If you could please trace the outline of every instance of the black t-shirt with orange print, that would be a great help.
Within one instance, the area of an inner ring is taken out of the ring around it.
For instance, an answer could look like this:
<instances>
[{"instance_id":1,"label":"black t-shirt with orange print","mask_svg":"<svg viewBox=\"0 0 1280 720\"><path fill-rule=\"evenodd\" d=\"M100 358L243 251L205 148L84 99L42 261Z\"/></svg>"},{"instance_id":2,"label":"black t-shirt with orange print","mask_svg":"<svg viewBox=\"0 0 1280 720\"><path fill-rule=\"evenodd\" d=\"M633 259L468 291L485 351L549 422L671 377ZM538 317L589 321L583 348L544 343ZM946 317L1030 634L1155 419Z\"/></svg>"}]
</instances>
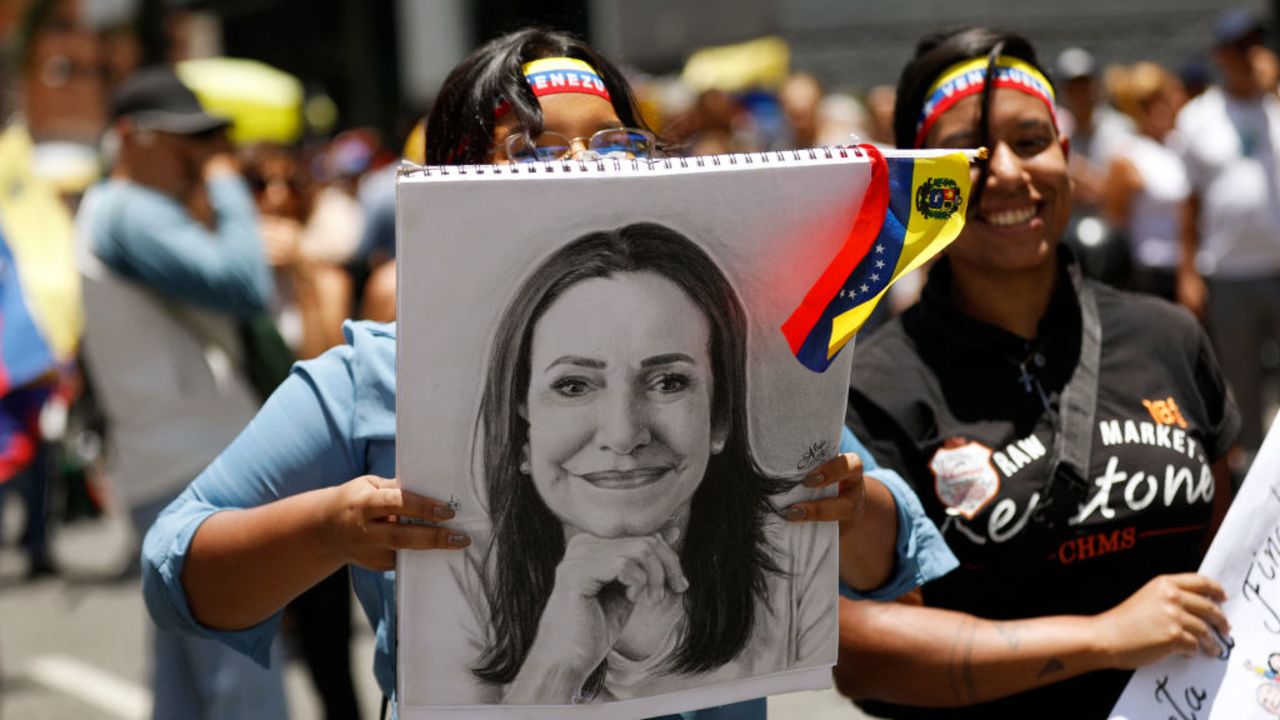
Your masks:
<instances>
[{"instance_id":1,"label":"black t-shirt with orange print","mask_svg":"<svg viewBox=\"0 0 1280 720\"><path fill-rule=\"evenodd\" d=\"M856 348L847 422L881 464L899 471L911 483L962 566L923 588L925 604L994 619L1017 619L1059 614L1093 614L1114 607L1158 574L1195 571L1206 546L1215 489L1210 467L1232 444L1240 423L1205 333L1187 312L1164 301L1090 283L1101 325L1101 354L1085 499L1062 515L1066 521L1048 529L1036 510L1046 497L1054 453L1060 396L1079 362L1082 318L1074 281L1066 269L1072 258L1062 251L1063 270L1050 306L1032 342L961 314L951 302L950 271L945 259L932 270L922 301ZM1105 718L1129 673L1100 671L982 706L942 710L871 704L866 709L896 718Z\"/></svg>"}]
</instances>

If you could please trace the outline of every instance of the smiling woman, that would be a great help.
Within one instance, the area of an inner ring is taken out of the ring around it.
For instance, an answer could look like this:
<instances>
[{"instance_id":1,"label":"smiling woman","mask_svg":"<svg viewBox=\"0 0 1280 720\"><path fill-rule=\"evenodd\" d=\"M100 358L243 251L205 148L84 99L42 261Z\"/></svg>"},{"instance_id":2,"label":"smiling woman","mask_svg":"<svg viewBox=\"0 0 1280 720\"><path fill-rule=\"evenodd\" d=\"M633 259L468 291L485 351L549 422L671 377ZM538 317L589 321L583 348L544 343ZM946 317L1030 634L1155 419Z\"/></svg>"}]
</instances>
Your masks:
<instances>
[{"instance_id":1,"label":"smiling woman","mask_svg":"<svg viewBox=\"0 0 1280 720\"><path fill-rule=\"evenodd\" d=\"M502 688L502 702L529 704L635 697L681 687L681 676L723 670L729 677L787 669L801 659L801 609L788 606L778 588L802 567L817 568L818 558L793 558L767 540L766 527L780 523L770 498L788 486L756 469L747 446L745 414L745 315L722 271L694 242L662 225L643 223L583 236L545 259L517 291L495 335L478 426L493 538L484 559L485 593L494 632L473 672L484 682Z\"/></svg>"},{"instance_id":2,"label":"smiling woman","mask_svg":"<svg viewBox=\"0 0 1280 720\"><path fill-rule=\"evenodd\" d=\"M700 483L711 455L724 449L724 423L711 423L713 383L709 353L710 321L677 284L653 272L629 272L612 277L587 280L567 290L536 323L530 356L531 378L522 414L529 424L528 461L520 469L532 478L540 497L572 532L587 532L605 538L652 534L667 526L680 529L687 519L687 504Z\"/></svg>"},{"instance_id":3,"label":"smiling woman","mask_svg":"<svg viewBox=\"0 0 1280 720\"><path fill-rule=\"evenodd\" d=\"M1192 573L1230 498L1221 460L1237 431L1238 417L1204 333L1190 315L1156 299L1130 295L1083 279L1074 257L1059 243L1073 203L1065 137L1058 131L1053 90L1028 40L1016 35L972 28L924 37L900 78L894 124L899 147L989 147L989 159L977 169L964 230L931 271L921 301L858 348L850 386L849 425L881 462L908 477L961 562L960 569L923 587L914 606L842 601L839 681L844 691L860 700L880 701L871 711L897 718L1105 718L1132 669L1173 653L1218 652L1215 634L1229 631L1217 603L1225 597L1216 582ZM1167 431L1175 422L1199 451L1188 453L1155 441L1120 444L1108 429L1154 421ZM1172 504L1130 502L1141 478L1166 472L1171 477L1200 478L1196 493L1171 495ZM1196 416L1173 416L1170 403Z\"/></svg>"}]
</instances>

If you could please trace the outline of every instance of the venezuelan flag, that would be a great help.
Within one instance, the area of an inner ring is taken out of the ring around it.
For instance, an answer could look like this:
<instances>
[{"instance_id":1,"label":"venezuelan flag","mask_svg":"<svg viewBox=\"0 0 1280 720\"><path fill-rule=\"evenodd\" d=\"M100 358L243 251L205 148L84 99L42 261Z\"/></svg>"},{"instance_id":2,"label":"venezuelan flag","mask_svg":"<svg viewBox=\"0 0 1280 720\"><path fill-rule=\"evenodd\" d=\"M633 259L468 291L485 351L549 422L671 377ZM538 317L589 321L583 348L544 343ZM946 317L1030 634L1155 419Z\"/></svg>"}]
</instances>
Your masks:
<instances>
[{"instance_id":1,"label":"venezuelan flag","mask_svg":"<svg viewBox=\"0 0 1280 720\"><path fill-rule=\"evenodd\" d=\"M73 228L69 212L51 187L31 173L31 141L24 128L15 124L0 133L0 483L29 462L37 441L36 421L44 401L49 396L57 372L73 360L83 324L79 279L73 248Z\"/></svg>"},{"instance_id":2,"label":"venezuelan flag","mask_svg":"<svg viewBox=\"0 0 1280 720\"><path fill-rule=\"evenodd\" d=\"M924 264L957 237L963 225L970 187L969 158L961 152L924 156L886 156L871 145L860 146L872 158L872 179L844 247L805 296L801 304L781 328L799 362L815 372L824 372L840 349L852 339L890 286L900 277Z\"/></svg>"}]
</instances>

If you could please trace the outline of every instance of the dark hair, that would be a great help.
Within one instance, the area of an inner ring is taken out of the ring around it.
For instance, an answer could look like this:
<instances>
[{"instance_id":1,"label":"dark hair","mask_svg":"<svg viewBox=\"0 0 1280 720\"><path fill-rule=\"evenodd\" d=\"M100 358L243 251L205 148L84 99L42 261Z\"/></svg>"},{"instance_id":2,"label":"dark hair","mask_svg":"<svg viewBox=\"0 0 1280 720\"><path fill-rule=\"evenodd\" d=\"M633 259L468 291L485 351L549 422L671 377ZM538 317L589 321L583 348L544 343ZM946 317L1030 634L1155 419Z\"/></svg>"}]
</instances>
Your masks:
<instances>
[{"instance_id":1,"label":"dark hair","mask_svg":"<svg viewBox=\"0 0 1280 720\"><path fill-rule=\"evenodd\" d=\"M682 595L687 622L667 671L697 674L714 669L734 659L752 637L757 602L767 603L767 574L782 572L772 558L762 524L774 510L769 498L787 486L759 471L750 455L746 427L746 317L732 287L709 256L685 236L660 224L637 223L614 230L589 233L556 251L522 284L499 325L490 354L477 434L483 438L483 473L494 538L486 559L486 590L492 617L491 643L473 673L487 682L506 685L515 679L533 643L566 546L562 523L543 502L533 483L519 471L521 450L530 426L516 409L529 388L532 334L539 318L566 290L587 279L611 277L619 273L653 272L676 283L708 319L713 385L712 422L725 422L729 430L724 449L711 457L704 477L693 496L680 559L691 587ZM584 685L583 694L593 696L603 685L605 663L601 663Z\"/></svg>"},{"instance_id":2,"label":"dark hair","mask_svg":"<svg viewBox=\"0 0 1280 720\"><path fill-rule=\"evenodd\" d=\"M1032 65L1048 79L1051 75L1041 64L1031 43L1020 35L979 27L965 27L926 35L918 41L913 59L903 68L898 81L894 118L895 143L902 148L915 147L916 125L929 88L946 69L962 61L988 56L995 49L999 54L1018 58Z\"/></svg>"},{"instance_id":3,"label":"dark hair","mask_svg":"<svg viewBox=\"0 0 1280 720\"><path fill-rule=\"evenodd\" d=\"M426 122L425 160L428 165L468 164L488 162L496 118L495 111L501 101L509 102L510 110L532 137L542 133L543 121L541 106L524 77L522 67L526 62L549 57L569 57L584 61L595 69L606 87L617 115L625 126L648 129L637 110L634 95L620 70L581 41L566 33L527 27L491 40L459 63L444 81Z\"/></svg>"},{"instance_id":4,"label":"dark hair","mask_svg":"<svg viewBox=\"0 0 1280 720\"><path fill-rule=\"evenodd\" d=\"M916 126L930 87L946 69L960 62L981 57L987 57L986 85L981 97L981 111L979 117L979 145L989 146L989 119L993 85L990 81L994 73L996 58L1001 55L1015 57L1029 63L1048 79L1051 75L1041 64L1031 43L1020 35L979 27L964 27L929 34L918 40L913 58L902 70L898 81L893 124L896 145L901 148L916 148ZM989 169L984 161L978 181L974 183L970 207L977 206Z\"/></svg>"}]
</instances>

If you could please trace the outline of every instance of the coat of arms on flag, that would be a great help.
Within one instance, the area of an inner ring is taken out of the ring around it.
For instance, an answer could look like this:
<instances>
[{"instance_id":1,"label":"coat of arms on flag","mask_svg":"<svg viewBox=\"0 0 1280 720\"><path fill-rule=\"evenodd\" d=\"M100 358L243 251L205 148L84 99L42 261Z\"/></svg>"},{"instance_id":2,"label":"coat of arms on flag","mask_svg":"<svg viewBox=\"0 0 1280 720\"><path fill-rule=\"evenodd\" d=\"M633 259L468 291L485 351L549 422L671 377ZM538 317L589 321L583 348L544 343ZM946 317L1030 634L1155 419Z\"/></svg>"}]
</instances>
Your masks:
<instances>
[{"instance_id":1,"label":"coat of arms on flag","mask_svg":"<svg viewBox=\"0 0 1280 720\"><path fill-rule=\"evenodd\" d=\"M960 208L963 198L961 191L957 182L949 177L930 177L916 190L916 210L926 218L938 220L946 220Z\"/></svg>"}]
</instances>

